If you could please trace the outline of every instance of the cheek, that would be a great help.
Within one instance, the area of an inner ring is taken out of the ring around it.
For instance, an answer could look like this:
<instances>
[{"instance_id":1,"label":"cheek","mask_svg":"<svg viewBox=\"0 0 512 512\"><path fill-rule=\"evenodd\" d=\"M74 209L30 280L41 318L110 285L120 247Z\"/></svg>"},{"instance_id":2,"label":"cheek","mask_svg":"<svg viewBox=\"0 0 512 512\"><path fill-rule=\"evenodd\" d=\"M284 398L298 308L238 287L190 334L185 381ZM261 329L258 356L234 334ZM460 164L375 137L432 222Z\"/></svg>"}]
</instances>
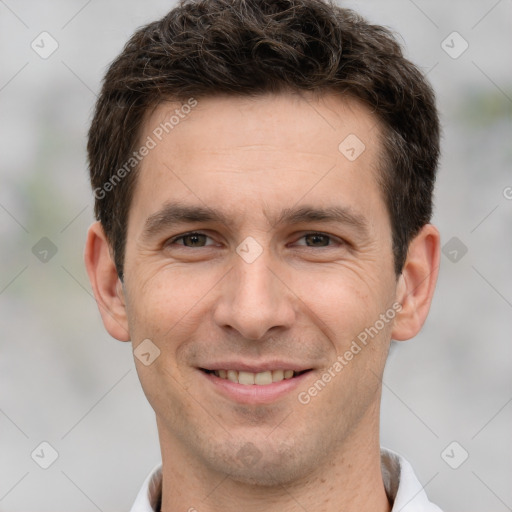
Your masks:
<instances>
[{"instance_id":1,"label":"cheek","mask_svg":"<svg viewBox=\"0 0 512 512\"><path fill-rule=\"evenodd\" d=\"M376 270L368 269L340 267L323 273L309 274L306 280L303 274L297 276L297 283L301 283L302 293L297 293L310 311L309 315L313 314L328 330L329 338L337 345L344 345L358 335L362 330L371 325L378 319L380 314L386 312L391 295L380 280L371 278Z\"/></svg>"},{"instance_id":2,"label":"cheek","mask_svg":"<svg viewBox=\"0 0 512 512\"><path fill-rule=\"evenodd\" d=\"M180 381L187 381L190 377L187 371L188 363L183 354L191 354L186 350L191 339L211 336L213 332L211 321L215 298L219 295L216 290L227 270L215 267L188 265L172 265L155 267L149 272L138 271L132 275L127 300L127 311L130 331L134 347L143 340L150 339L160 349L160 356L155 362L155 367L161 373L165 370L180 375ZM156 386L161 387L157 381Z\"/></svg>"},{"instance_id":3,"label":"cheek","mask_svg":"<svg viewBox=\"0 0 512 512\"><path fill-rule=\"evenodd\" d=\"M176 422L178 417L186 418L189 405L188 394L182 391L188 387L190 376L179 361L180 347L185 345L199 325L197 310L205 295L211 287L211 283L176 266L172 268L155 268L150 272L146 272L146 268L130 274L126 282L127 294L127 310L134 349L144 340L148 339L156 345L160 351L158 356L148 367L136 360L136 367L145 395L155 411L165 415L170 425Z\"/></svg>"}]
</instances>

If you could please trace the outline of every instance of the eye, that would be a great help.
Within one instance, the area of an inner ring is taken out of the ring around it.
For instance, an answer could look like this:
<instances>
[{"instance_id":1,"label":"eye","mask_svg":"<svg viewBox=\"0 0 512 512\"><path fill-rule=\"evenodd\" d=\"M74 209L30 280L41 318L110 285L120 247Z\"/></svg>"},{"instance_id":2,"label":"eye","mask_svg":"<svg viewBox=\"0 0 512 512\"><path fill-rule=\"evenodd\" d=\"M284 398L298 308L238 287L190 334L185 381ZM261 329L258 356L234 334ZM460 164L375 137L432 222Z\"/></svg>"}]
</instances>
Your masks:
<instances>
[{"instance_id":1,"label":"eye","mask_svg":"<svg viewBox=\"0 0 512 512\"><path fill-rule=\"evenodd\" d=\"M314 233L309 233L302 236L299 240L305 240L305 244L298 243L298 245L304 245L308 247L324 247L333 246L333 241L335 245L343 245L343 241L324 233L320 233L316 232Z\"/></svg>"},{"instance_id":2,"label":"eye","mask_svg":"<svg viewBox=\"0 0 512 512\"><path fill-rule=\"evenodd\" d=\"M189 232L173 238L166 242L165 246L178 246L190 248L201 248L215 245L215 242L206 234L199 232ZM304 246L310 248L318 248L339 246L346 244L343 240L321 232L305 233L295 244L300 246ZM301 243L302 239L305 243Z\"/></svg>"},{"instance_id":3,"label":"eye","mask_svg":"<svg viewBox=\"0 0 512 512\"><path fill-rule=\"evenodd\" d=\"M206 243L209 238L206 234L201 233L197 232L190 232L192 233L187 233L174 238L168 241L165 245L177 245L191 248L204 247L213 244L208 244ZM180 241L183 243L176 243Z\"/></svg>"}]
</instances>

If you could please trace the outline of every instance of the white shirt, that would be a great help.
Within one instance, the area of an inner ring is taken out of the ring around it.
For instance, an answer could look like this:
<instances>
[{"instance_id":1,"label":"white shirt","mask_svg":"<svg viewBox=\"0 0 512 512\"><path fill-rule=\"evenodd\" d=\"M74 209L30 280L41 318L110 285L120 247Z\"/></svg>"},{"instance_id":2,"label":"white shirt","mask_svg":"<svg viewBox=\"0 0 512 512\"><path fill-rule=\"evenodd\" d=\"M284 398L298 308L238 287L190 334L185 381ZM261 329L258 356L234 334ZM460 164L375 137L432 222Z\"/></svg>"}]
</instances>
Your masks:
<instances>
[{"instance_id":1,"label":"white shirt","mask_svg":"<svg viewBox=\"0 0 512 512\"><path fill-rule=\"evenodd\" d=\"M387 495L393 503L392 512L442 512L440 508L429 501L410 464L401 456L389 450L381 448L381 466L384 484ZM162 485L162 468L159 464L146 479L134 502L130 512L159 512L158 507L161 499Z\"/></svg>"}]
</instances>

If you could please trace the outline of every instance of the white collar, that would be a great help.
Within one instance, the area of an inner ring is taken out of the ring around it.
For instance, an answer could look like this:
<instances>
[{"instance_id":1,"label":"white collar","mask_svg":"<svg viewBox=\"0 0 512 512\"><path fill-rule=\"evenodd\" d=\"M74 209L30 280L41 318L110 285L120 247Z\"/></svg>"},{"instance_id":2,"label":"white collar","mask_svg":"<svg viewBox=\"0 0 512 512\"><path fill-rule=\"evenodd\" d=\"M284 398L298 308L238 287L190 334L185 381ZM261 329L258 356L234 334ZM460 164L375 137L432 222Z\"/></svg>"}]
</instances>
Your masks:
<instances>
[{"instance_id":1,"label":"white collar","mask_svg":"<svg viewBox=\"0 0 512 512\"><path fill-rule=\"evenodd\" d=\"M386 492L393 503L392 512L443 512L438 507L429 501L410 464L401 456L382 447L381 452L381 468ZM134 502L130 512L155 512L161 500L162 484L162 468L160 463L153 470L146 479Z\"/></svg>"}]
</instances>

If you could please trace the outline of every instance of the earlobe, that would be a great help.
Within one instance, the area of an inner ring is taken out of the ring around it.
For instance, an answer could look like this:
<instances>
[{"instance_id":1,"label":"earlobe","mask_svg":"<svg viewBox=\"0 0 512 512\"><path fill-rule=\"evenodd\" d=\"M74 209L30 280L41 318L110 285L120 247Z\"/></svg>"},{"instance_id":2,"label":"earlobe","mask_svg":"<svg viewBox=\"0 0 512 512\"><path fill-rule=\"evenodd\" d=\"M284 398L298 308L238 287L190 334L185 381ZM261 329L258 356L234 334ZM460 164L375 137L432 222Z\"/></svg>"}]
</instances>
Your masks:
<instances>
[{"instance_id":1,"label":"earlobe","mask_svg":"<svg viewBox=\"0 0 512 512\"><path fill-rule=\"evenodd\" d=\"M396 315L391 337L396 340L401 341L412 338L421 330L429 311L438 275L440 256L440 236L438 230L432 224L428 224L423 227L415 238L410 243L406 260L402 273L399 278L397 286L397 300L402 306L401 311Z\"/></svg>"},{"instance_id":2,"label":"earlobe","mask_svg":"<svg viewBox=\"0 0 512 512\"><path fill-rule=\"evenodd\" d=\"M100 222L95 222L88 230L87 240L84 257L86 268L93 291L105 327L111 336L121 341L130 341L123 288L118 276L110 251L110 246Z\"/></svg>"}]
</instances>

